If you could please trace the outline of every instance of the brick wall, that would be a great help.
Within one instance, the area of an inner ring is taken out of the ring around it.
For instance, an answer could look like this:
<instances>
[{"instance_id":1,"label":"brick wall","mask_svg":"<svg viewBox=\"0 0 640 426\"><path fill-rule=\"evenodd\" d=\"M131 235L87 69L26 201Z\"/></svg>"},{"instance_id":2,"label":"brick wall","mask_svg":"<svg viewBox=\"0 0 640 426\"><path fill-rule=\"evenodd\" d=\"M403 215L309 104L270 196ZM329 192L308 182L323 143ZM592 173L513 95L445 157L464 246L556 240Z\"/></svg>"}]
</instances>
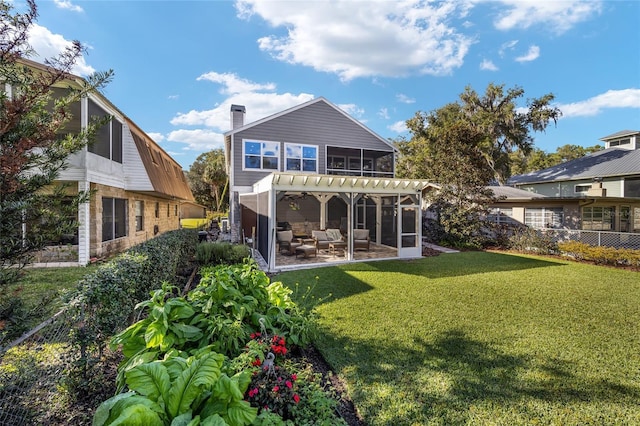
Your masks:
<instances>
[{"instance_id":1,"label":"brick wall","mask_svg":"<svg viewBox=\"0 0 640 426\"><path fill-rule=\"evenodd\" d=\"M110 255L120 252L163 233L179 228L179 201L167 199L144 194L129 192L123 189L111 187L99 184L91 184L91 189L95 191L90 204L91 227L90 225L91 243L90 253L92 257L101 257ZM126 236L114 240L102 242L102 197L127 199L127 217ZM136 201L143 201L143 227L141 231L136 231Z\"/></svg>"}]
</instances>

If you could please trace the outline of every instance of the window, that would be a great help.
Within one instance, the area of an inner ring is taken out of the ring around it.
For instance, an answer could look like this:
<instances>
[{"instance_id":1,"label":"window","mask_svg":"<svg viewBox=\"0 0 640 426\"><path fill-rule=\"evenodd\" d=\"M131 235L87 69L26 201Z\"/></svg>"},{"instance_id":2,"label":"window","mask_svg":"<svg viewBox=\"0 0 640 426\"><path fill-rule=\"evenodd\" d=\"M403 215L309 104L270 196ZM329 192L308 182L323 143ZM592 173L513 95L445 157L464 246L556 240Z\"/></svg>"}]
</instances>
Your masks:
<instances>
[{"instance_id":1,"label":"window","mask_svg":"<svg viewBox=\"0 0 640 426\"><path fill-rule=\"evenodd\" d=\"M627 139L622 139L610 141L609 143L609 147L617 146L622 145L629 145L631 142L630 138L625 138Z\"/></svg>"},{"instance_id":2,"label":"window","mask_svg":"<svg viewBox=\"0 0 640 426\"><path fill-rule=\"evenodd\" d=\"M274 142L258 141L250 140L245 140L243 146L244 170L265 170L269 171L274 170L279 170L280 148L280 142Z\"/></svg>"},{"instance_id":3,"label":"window","mask_svg":"<svg viewBox=\"0 0 640 426\"><path fill-rule=\"evenodd\" d=\"M300 171L318 173L318 147L311 145L293 144L287 143L285 146L285 163L286 171Z\"/></svg>"},{"instance_id":4,"label":"window","mask_svg":"<svg viewBox=\"0 0 640 426\"><path fill-rule=\"evenodd\" d=\"M102 197L102 204L103 209L102 218L102 241L109 241L126 236L127 220L127 200L125 199Z\"/></svg>"},{"instance_id":5,"label":"window","mask_svg":"<svg viewBox=\"0 0 640 426\"><path fill-rule=\"evenodd\" d=\"M177 203L174 207L174 216L176 216L177 218L178 214L178 206Z\"/></svg>"},{"instance_id":6,"label":"window","mask_svg":"<svg viewBox=\"0 0 640 426\"><path fill-rule=\"evenodd\" d=\"M327 159L327 169L345 170L345 157L341 156L328 156Z\"/></svg>"},{"instance_id":7,"label":"window","mask_svg":"<svg viewBox=\"0 0 640 426\"><path fill-rule=\"evenodd\" d=\"M624 192L623 197L640 197L640 178L635 178L631 179L624 179Z\"/></svg>"},{"instance_id":8,"label":"window","mask_svg":"<svg viewBox=\"0 0 640 426\"><path fill-rule=\"evenodd\" d=\"M88 147L89 152L93 153L116 162L122 163L123 148L122 143L122 123L112 118L110 122L98 129L95 139ZM95 117L100 119L110 115L94 102L90 99L88 103L89 118Z\"/></svg>"},{"instance_id":9,"label":"window","mask_svg":"<svg viewBox=\"0 0 640 426\"><path fill-rule=\"evenodd\" d=\"M517 220L513 219L513 208L508 208L502 207L500 208L492 208L487 216L487 221L498 224L516 225L520 223Z\"/></svg>"},{"instance_id":10,"label":"window","mask_svg":"<svg viewBox=\"0 0 640 426\"><path fill-rule=\"evenodd\" d=\"M135 215L136 227L136 231L140 231L144 230L144 201L140 200L136 200L135 203Z\"/></svg>"},{"instance_id":11,"label":"window","mask_svg":"<svg viewBox=\"0 0 640 426\"><path fill-rule=\"evenodd\" d=\"M586 206L582 210L582 230L596 230L613 231L615 228L615 207Z\"/></svg>"},{"instance_id":12,"label":"window","mask_svg":"<svg viewBox=\"0 0 640 426\"><path fill-rule=\"evenodd\" d=\"M550 228L559 228L563 226L563 209L561 208L529 208L525 209L525 225L535 229Z\"/></svg>"},{"instance_id":13,"label":"window","mask_svg":"<svg viewBox=\"0 0 640 426\"><path fill-rule=\"evenodd\" d=\"M580 194L588 192L589 189L591 189L591 184L583 184L581 185L575 185L574 189L574 193Z\"/></svg>"},{"instance_id":14,"label":"window","mask_svg":"<svg viewBox=\"0 0 640 426\"><path fill-rule=\"evenodd\" d=\"M155 205L155 217L158 218L159 218L159 202L156 202Z\"/></svg>"},{"instance_id":15,"label":"window","mask_svg":"<svg viewBox=\"0 0 640 426\"><path fill-rule=\"evenodd\" d=\"M167 207L167 217L170 217L170 205L168 202Z\"/></svg>"}]
</instances>

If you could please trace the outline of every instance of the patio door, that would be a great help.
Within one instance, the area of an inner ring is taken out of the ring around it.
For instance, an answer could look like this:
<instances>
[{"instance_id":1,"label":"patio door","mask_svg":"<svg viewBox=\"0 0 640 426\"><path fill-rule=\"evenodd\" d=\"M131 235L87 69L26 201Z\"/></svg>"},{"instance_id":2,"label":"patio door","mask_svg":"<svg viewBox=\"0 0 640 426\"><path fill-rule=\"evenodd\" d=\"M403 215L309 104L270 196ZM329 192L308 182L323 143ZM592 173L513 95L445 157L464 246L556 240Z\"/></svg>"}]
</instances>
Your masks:
<instances>
[{"instance_id":1,"label":"patio door","mask_svg":"<svg viewBox=\"0 0 640 426\"><path fill-rule=\"evenodd\" d=\"M398 227L401 231L399 237L399 257L417 257L421 256L421 239L419 222L420 214L417 197L412 195L401 197L398 219L399 221Z\"/></svg>"}]
</instances>

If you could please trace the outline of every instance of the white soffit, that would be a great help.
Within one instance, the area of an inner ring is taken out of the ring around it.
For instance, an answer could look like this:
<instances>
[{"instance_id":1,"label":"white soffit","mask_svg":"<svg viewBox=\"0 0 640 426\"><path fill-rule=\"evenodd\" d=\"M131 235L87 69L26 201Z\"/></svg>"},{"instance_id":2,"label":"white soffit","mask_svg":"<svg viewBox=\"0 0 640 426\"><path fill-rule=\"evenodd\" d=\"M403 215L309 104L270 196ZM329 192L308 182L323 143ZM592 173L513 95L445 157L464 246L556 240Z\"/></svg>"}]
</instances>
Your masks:
<instances>
[{"instance_id":1,"label":"white soffit","mask_svg":"<svg viewBox=\"0 0 640 426\"><path fill-rule=\"evenodd\" d=\"M385 193L395 194L400 193L415 193L433 185L426 180L374 177L363 177L330 175L286 173L273 173L256 183L255 190L261 192L271 189L281 191L331 192L343 192L347 193L354 192Z\"/></svg>"}]
</instances>

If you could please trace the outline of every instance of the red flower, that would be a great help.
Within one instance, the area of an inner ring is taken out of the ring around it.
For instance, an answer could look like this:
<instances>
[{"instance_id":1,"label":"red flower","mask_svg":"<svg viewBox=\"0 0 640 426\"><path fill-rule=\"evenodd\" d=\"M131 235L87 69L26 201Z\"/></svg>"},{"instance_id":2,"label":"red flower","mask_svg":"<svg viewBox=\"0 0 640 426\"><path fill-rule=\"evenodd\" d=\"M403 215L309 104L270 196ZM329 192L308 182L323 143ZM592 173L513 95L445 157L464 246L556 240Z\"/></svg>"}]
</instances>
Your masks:
<instances>
[{"instance_id":1,"label":"red flower","mask_svg":"<svg viewBox=\"0 0 640 426\"><path fill-rule=\"evenodd\" d=\"M297 380L297 376L295 373L291 375L292 380L296 381Z\"/></svg>"},{"instance_id":2,"label":"red flower","mask_svg":"<svg viewBox=\"0 0 640 426\"><path fill-rule=\"evenodd\" d=\"M292 382L288 380L285 383L285 384L290 390L293 387Z\"/></svg>"},{"instance_id":3,"label":"red flower","mask_svg":"<svg viewBox=\"0 0 640 426\"><path fill-rule=\"evenodd\" d=\"M278 387L277 385L273 387L273 392L278 392L279 390L279 385Z\"/></svg>"},{"instance_id":4,"label":"red flower","mask_svg":"<svg viewBox=\"0 0 640 426\"><path fill-rule=\"evenodd\" d=\"M260 366L262 363L260 359L259 358L255 358L257 359L252 362L252 366Z\"/></svg>"},{"instance_id":5,"label":"red flower","mask_svg":"<svg viewBox=\"0 0 640 426\"><path fill-rule=\"evenodd\" d=\"M279 343L281 346L285 346L285 342L284 338L281 338L279 342Z\"/></svg>"},{"instance_id":6,"label":"red flower","mask_svg":"<svg viewBox=\"0 0 640 426\"><path fill-rule=\"evenodd\" d=\"M250 390L248 394L249 394L249 397L252 397L258 394L258 389L256 388L254 388Z\"/></svg>"},{"instance_id":7,"label":"red flower","mask_svg":"<svg viewBox=\"0 0 640 426\"><path fill-rule=\"evenodd\" d=\"M299 394L294 394L293 397L293 399L296 404L299 403L300 399L301 398L297 395Z\"/></svg>"}]
</instances>

